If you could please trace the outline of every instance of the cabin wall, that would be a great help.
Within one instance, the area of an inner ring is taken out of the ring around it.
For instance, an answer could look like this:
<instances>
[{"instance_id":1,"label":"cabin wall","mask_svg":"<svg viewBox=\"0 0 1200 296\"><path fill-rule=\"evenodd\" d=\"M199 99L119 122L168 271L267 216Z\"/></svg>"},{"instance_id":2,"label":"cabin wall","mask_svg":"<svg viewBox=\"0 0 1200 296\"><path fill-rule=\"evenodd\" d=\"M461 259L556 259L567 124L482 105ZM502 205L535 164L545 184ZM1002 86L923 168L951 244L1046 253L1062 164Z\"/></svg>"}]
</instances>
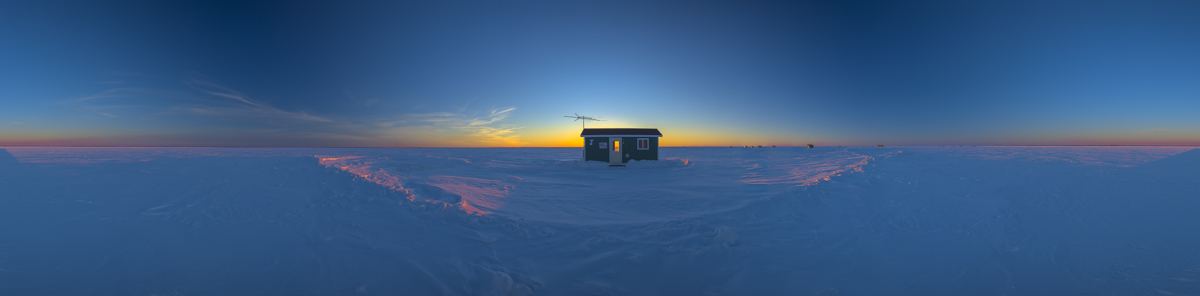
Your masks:
<instances>
[{"instance_id":1,"label":"cabin wall","mask_svg":"<svg viewBox=\"0 0 1200 296\"><path fill-rule=\"evenodd\" d=\"M600 143L604 143L607 144L609 137L585 137L584 140L585 160L590 161L594 161L609 162L609 149L605 148L604 149L600 148Z\"/></svg>"},{"instance_id":2,"label":"cabin wall","mask_svg":"<svg viewBox=\"0 0 1200 296\"><path fill-rule=\"evenodd\" d=\"M637 150L637 140L640 137L624 137L621 144L622 150L622 162L628 162L631 160L658 160L658 137L644 137L649 139L649 150Z\"/></svg>"},{"instance_id":3,"label":"cabin wall","mask_svg":"<svg viewBox=\"0 0 1200 296\"><path fill-rule=\"evenodd\" d=\"M658 137L645 137L649 139L649 149L645 150L637 150L637 141L638 137L623 137L620 144L623 151L621 151L622 163L626 163L632 160L658 160ZM584 137L584 149L586 161L594 161L609 162L610 159L609 154L611 147L600 148L600 143L607 143L610 137Z\"/></svg>"}]
</instances>

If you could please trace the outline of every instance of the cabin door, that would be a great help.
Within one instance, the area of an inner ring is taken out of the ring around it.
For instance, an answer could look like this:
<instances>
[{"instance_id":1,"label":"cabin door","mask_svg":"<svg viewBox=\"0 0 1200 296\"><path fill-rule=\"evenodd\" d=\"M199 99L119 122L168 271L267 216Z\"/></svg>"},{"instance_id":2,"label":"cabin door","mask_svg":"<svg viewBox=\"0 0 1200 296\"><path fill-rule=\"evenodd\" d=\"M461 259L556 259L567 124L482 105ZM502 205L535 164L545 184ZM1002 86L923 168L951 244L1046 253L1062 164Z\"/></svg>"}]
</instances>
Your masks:
<instances>
[{"instance_id":1,"label":"cabin door","mask_svg":"<svg viewBox=\"0 0 1200 296\"><path fill-rule=\"evenodd\" d=\"M610 137L608 145L609 147L609 154L610 164L622 164L622 150L627 147L620 147L622 137Z\"/></svg>"}]
</instances>

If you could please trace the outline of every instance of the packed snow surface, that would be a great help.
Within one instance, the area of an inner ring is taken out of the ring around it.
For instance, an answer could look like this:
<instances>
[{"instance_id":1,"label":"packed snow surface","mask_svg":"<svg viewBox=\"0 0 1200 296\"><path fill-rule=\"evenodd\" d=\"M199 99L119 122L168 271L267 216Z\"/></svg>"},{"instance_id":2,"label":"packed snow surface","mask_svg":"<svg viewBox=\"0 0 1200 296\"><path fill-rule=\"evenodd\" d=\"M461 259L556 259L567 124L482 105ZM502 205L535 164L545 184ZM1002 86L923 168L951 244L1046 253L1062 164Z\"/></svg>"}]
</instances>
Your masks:
<instances>
[{"instance_id":1,"label":"packed snow surface","mask_svg":"<svg viewBox=\"0 0 1200 296\"><path fill-rule=\"evenodd\" d=\"M1200 150L1184 147L975 147L661 148L659 161L632 162L626 168L581 161L579 148L414 148L386 149L246 148L54 148L0 147L0 295L1200 295Z\"/></svg>"}]
</instances>

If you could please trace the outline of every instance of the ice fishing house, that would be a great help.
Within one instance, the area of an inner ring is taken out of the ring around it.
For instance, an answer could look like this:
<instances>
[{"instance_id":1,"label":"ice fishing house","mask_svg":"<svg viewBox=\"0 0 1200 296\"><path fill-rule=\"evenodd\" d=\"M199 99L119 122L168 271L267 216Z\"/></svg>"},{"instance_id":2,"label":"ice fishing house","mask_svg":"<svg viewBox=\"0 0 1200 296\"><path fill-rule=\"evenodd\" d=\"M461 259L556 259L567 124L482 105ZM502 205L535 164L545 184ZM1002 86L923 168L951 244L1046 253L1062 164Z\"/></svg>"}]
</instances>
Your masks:
<instances>
[{"instance_id":1,"label":"ice fishing house","mask_svg":"<svg viewBox=\"0 0 1200 296\"><path fill-rule=\"evenodd\" d=\"M651 128L584 128L580 136L584 138L584 160L608 162L612 164L621 164L633 160L658 160L658 138L663 136L657 129Z\"/></svg>"}]
</instances>

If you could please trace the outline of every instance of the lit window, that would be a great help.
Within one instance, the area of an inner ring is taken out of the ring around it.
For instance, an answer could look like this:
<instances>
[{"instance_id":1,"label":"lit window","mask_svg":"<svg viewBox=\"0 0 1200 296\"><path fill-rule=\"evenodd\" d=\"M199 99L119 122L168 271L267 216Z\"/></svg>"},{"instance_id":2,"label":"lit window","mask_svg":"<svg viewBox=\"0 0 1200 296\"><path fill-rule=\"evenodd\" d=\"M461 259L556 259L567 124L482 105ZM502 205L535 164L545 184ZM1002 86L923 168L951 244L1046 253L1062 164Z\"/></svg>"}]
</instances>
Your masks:
<instances>
[{"instance_id":1,"label":"lit window","mask_svg":"<svg viewBox=\"0 0 1200 296\"><path fill-rule=\"evenodd\" d=\"M620 145L621 141L619 140L613 142L613 151L621 151L620 149Z\"/></svg>"},{"instance_id":2,"label":"lit window","mask_svg":"<svg viewBox=\"0 0 1200 296\"><path fill-rule=\"evenodd\" d=\"M648 150L649 148L649 139L647 138L638 138L637 141L637 149L640 150Z\"/></svg>"}]
</instances>

